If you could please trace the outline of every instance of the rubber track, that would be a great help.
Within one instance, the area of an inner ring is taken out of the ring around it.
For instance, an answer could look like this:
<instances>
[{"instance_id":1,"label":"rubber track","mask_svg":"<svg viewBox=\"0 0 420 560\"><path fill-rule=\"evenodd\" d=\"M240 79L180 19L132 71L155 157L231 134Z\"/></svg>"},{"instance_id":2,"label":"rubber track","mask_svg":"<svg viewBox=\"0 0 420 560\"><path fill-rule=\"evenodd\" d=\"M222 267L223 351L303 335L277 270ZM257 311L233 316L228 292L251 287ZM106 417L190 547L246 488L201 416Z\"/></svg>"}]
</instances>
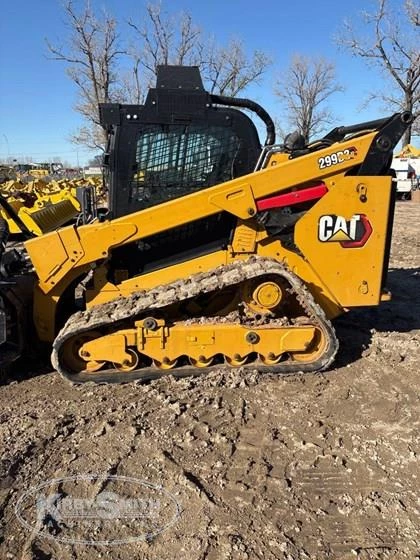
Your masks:
<instances>
[{"instance_id":1,"label":"rubber track","mask_svg":"<svg viewBox=\"0 0 420 560\"><path fill-rule=\"evenodd\" d=\"M155 367L149 367L127 372L111 369L89 372L84 371L77 373L66 371L60 360L60 350L65 342L75 336L112 325L115 332L128 320L132 321L141 316L153 315L152 311L201 294L223 289L260 276L270 274L279 275L287 280L299 303L306 311L308 318L308 325L314 325L322 329L327 341L327 346L322 356L314 362L306 363L287 361L271 366L266 366L259 362L254 362L241 366L244 370L256 370L280 374L301 373L320 371L325 369L332 363L338 349L338 343L333 326L326 317L324 311L314 300L311 294L299 278L288 270L285 265L274 260L252 255L250 259L220 266L211 271L194 275L188 279L180 280L145 291L136 292L125 298L121 297L106 303L72 315L54 341L51 359L53 367L64 377L73 383L91 382L104 383L117 383L158 378L168 374L180 377L204 374L219 366L211 366L207 368L199 368L188 366L166 370L162 370Z\"/></svg>"}]
</instances>

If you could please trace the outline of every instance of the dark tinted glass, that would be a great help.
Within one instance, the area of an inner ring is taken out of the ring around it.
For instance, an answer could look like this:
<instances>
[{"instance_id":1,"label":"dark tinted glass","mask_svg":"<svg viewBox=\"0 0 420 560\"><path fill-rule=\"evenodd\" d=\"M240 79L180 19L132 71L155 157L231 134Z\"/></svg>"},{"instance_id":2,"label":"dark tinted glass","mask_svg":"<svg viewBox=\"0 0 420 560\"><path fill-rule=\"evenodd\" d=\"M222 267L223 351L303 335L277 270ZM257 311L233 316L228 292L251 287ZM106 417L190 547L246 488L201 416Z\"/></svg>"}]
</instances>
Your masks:
<instances>
[{"instance_id":1,"label":"dark tinted glass","mask_svg":"<svg viewBox=\"0 0 420 560\"><path fill-rule=\"evenodd\" d=\"M130 184L130 199L137 202L137 208L146 208L231 179L235 176L235 160L240 150L240 138L228 127L200 124L176 125L144 125L138 133L136 145L136 158Z\"/></svg>"}]
</instances>

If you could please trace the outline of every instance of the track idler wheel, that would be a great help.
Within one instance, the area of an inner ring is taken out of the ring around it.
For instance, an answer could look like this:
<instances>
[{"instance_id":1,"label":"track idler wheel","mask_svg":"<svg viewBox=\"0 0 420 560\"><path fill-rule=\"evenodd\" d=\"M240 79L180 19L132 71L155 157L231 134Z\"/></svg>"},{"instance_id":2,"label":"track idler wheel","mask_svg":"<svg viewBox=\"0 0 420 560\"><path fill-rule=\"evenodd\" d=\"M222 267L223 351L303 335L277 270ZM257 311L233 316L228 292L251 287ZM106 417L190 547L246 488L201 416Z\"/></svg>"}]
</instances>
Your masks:
<instances>
[{"instance_id":1,"label":"track idler wheel","mask_svg":"<svg viewBox=\"0 0 420 560\"><path fill-rule=\"evenodd\" d=\"M262 281L264 282L252 280L245 283L242 289L242 296L246 306L251 312L264 315L268 314L269 315L275 312L283 302L285 295L285 289L278 281L270 280Z\"/></svg>"},{"instance_id":2,"label":"track idler wheel","mask_svg":"<svg viewBox=\"0 0 420 560\"><path fill-rule=\"evenodd\" d=\"M65 342L62 351L62 360L71 371L75 373L78 373L85 370L89 372L95 372L104 366L105 361L94 361L96 360L89 361L89 355L81 349L84 344L101 336L99 332L94 331L80 336L72 338Z\"/></svg>"},{"instance_id":3,"label":"track idler wheel","mask_svg":"<svg viewBox=\"0 0 420 560\"><path fill-rule=\"evenodd\" d=\"M304 363L308 363L316 361L323 354L325 350L326 342L323 334L317 329L314 338L307 349L303 352L290 352L290 358L294 361Z\"/></svg>"}]
</instances>

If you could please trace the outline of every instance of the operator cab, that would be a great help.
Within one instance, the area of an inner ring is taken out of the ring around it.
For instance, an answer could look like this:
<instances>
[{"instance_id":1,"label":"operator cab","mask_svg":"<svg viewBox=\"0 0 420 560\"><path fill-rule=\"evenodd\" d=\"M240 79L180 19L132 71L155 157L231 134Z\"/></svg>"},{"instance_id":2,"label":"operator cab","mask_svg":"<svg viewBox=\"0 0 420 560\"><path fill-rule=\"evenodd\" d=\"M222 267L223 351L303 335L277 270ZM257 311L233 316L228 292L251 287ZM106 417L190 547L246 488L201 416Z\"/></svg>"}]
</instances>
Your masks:
<instances>
[{"instance_id":1,"label":"operator cab","mask_svg":"<svg viewBox=\"0 0 420 560\"><path fill-rule=\"evenodd\" d=\"M266 145L274 143L274 123L261 106L249 100L212 95L204 90L198 67L162 66L158 69L156 87L149 91L144 105L100 104L101 123L109 135L108 149L105 158L108 186L109 208L107 217L113 219L169 201L250 173L254 170L261 152L261 147L256 127L247 115L233 106L252 110L264 121L267 131ZM231 214L221 212L153 236L132 247L126 246L113 251L113 269L118 268L118 262L129 264L129 276L136 275L226 247L236 220Z\"/></svg>"},{"instance_id":2,"label":"operator cab","mask_svg":"<svg viewBox=\"0 0 420 560\"><path fill-rule=\"evenodd\" d=\"M261 148L256 128L250 118L242 112L225 105L236 105L265 113L259 106L250 101L212 95L204 90L198 67L161 66L158 70L156 88L150 89L144 105L100 104L101 125L109 132L109 144L106 162L109 172L109 208L111 217L115 218L183 196L252 172L260 154Z\"/></svg>"}]
</instances>

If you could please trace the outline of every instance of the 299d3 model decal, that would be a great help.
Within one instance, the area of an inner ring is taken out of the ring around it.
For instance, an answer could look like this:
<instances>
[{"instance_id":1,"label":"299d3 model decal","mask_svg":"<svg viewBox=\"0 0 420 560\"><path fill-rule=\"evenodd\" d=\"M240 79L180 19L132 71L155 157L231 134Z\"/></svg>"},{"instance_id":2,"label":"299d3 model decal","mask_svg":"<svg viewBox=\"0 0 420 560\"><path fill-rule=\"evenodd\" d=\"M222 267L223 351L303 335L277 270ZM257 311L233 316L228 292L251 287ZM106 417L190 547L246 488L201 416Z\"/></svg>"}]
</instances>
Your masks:
<instances>
[{"instance_id":1,"label":"299d3 model decal","mask_svg":"<svg viewBox=\"0 0 420 560\"><path fill-rule=\"evenodd\" d=\"M324 169L344 162L349 160L353 158L357 155L357 149L354 147L350 147L350 148L335 152L319 158L318 163L320 169Z\"/></svg>"}]
</instances>

